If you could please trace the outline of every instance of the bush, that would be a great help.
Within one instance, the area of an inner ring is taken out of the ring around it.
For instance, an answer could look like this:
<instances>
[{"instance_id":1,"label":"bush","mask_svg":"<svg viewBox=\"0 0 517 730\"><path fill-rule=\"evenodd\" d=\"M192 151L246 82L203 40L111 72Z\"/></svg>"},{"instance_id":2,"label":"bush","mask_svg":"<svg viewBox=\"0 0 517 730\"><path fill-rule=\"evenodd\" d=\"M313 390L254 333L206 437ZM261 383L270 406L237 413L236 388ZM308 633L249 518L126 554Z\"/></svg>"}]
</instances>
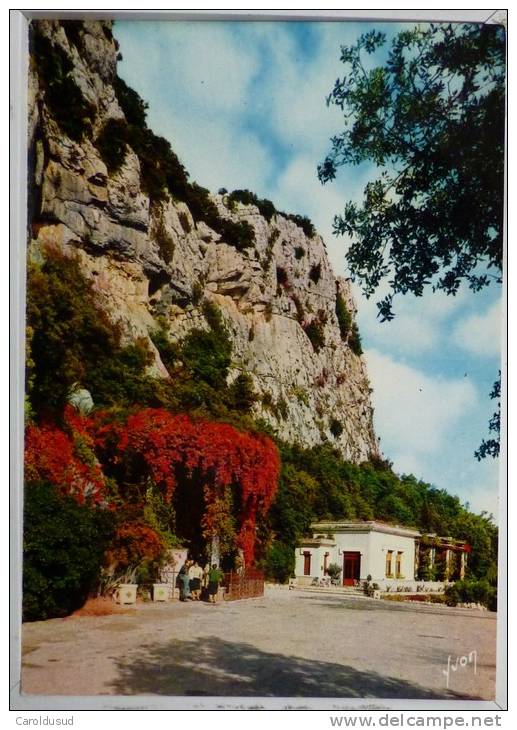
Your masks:
<instances>
[{"instance_id":1,"label":"bush","mask_svg":"<svg viewBox=\"0 0 517 730\"><path fill-rule=\"evenodd\" d=\"M359 331L356 323L354 322L352 326L352 331L348 343L351 349L357 356L361 356L363 352L362 349L362 345Z\"/></svg>"},{"instance_id":2,"label":"bush","mask_svg":"<svg viewBox=\"0 0 517 730\"><path fill-rule=\"evenodd\" d=\"M274 541L268 551L264 563L264 570L267 578L280 583L287 583L289 579L294 572L295 566L295 554L292 546L280 541Z\"/></svg>"},{"instance_id":3,"label":"bush","mask_svg":"<svg viewBox=\"0 0 517 730\"><path fill-rule=\"evenodd\" d=\"M460 603L479 603L495 611L497 608L497 589L491 585L486 579L472 579L457 581L453 584L446 587L445 592L445 597L447 605L454 606Z\"/></svg>"},{"instance_id":4,"label":"bush","mask_svg":"<svg viewBox=\"0 0 517 730\"><path fill-rule=\"evenodd\" d=\"M243 372L234 380L229 389L229 403L232 407L234 409L240 412L248 413L253 405L257 401L257 396L254 390L252 377L247 372Z\"/></svg>"},{"instance_id":5,"label":"bush","mask_svg":"<svg viewBox=\"0 0 517 730\"><path fill-rule=\"evenodd\" d=\"M228 201L230 210L235 202L239 202L245 205L255 205L261 214L269 223L276 213L275 205L268 199L261 199L254 193L246 189L244 190L234 190L228 197Z\"/></svg>"},{"instance_id":6,"label":"bush","mask_svg":"<svg viewBox=\"0 0 517 730\"><path fill-rule=\"evenodd\" d=\"M105 124L99 134L95 143L98 150L110 173L117 171L122 165L125 159L127 150L128 130L126 121L121 119L109 119Z\"/></svg>"},{"instance_id":7,"label":"bush","mask_svg":"<svg viewBox=\"0 0 517 730\"><path fill-rule=\"evenodd\" d=\"M315 228L312 222L308 217L295 214L291 214L281 213L282 216L293 222L304 231L305 235L309 238L313 238L316 232Z\"/></svg>"},{"instance_id":8,"label":"bush","mask_svg":"<svg viewBox=\"0 0 517 730\"><path fill-rule=\"evenodd\" d=\"M335 580L338 579L342 571L342 568L336 563L332 563L328 565L327 569L327 573L330 578Z\"/></svg>"},{"instance_id":9,"label":"bush","mask_svg":"<svg viewBox=\"0 0 517 730\"><path fill-rule=\"evenodd\" d=\"M82 606L94 587L99 576L104 552L113 533L113 525L111 513L105 510L93 509L86 505L79 505L72 497L59 495L54 486L48 483L28 482L25 488L23 555L23 620L30 621L65 616Z\"/></svg>"},{"instance_id":10,"label":"bush","mask_svg":"<svg viewBox=\"0 0 517 730\"><path fill-rule=\"evenodd\" d=\"M129 125L133 125L143 129L146 125L146 120L148 104L142 100L138 93L128 86L118 75L113 82L114 89L120 106Z\"/></svg>"},{"instance_id":11,"label":"bush","mask_svg":"<svg viewBox=\"0 0 517 730\"><path fill-rule=\"evenodd\" d=\"M341 339L345 342L352 327L352 318L350 313L341 294L338 292L336 296L336 302L335 309L340 331Z\"/></svg>"}]
</instances>

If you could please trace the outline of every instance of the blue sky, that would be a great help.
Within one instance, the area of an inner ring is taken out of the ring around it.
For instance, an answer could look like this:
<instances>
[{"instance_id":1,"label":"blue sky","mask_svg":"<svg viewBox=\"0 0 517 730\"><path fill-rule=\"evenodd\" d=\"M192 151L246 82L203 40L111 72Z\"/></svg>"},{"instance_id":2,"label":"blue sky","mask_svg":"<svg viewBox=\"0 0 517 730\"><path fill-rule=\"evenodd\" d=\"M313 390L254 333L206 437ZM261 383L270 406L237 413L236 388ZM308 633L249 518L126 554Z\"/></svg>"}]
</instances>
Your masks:
<instances>
[{"instance_id":1,"label":"blue sky","mask_svg":"<svg viewBox=\"0 0 517 730\"><path fill-rule=\"evenodd\" d=\"M340 45L353 43L361 33L375 26L390 38L404 26L396 24L345 22L317 23L293 22L116 22L114 29L123 57L118 74L149 103L148 122L153 131L166 137L195 181L213 190L246 188L272 200L278 208L310 216L325 239L335 272L346 276L345 255L347 240L332 235L332 220L348 200L361 201L365 183L376 174L369 164L340 170L337 180L322 187L315 171L329 149L329 138L340 131L341 113L324 102L343 68L339 60ZM500 366L500 289L492 287L476 295L464 289L455 297L429 293L422 297L398 297L395 320L386 324L377 321L375 299L366 300L356 287L358 318L369 376L374 390L375 425L383 451L399 473L411 473L457 495L475 511L487 510L497 516L498 460L475 461L473 453L484 436L495 404L487 398Z\"/></svg>"}]
</instances>

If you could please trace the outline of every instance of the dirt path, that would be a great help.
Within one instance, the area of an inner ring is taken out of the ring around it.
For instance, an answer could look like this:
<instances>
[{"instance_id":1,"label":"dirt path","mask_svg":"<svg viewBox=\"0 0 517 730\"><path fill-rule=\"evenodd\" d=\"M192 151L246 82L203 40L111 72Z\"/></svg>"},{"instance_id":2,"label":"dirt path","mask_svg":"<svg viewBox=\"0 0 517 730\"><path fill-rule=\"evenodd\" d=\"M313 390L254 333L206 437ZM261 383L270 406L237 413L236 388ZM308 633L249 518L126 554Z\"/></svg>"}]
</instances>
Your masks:
<instances>
[{"instance_id":1,"label":"dirt path","mask_svg":"<svg viewBox=\"0 0 517 730\"><path fill-rule=\"evenodd\" d=\"M270 589L264 598L212 605L202 603L140 604L128 613L110 616L76 617L24 624L23 633L22 693L30 694L67 695L150 695L410 698L431 699L457 698L493 699L495 690L495 613L391 605L381 601L345 599L327 595ZM456 662L459 657L467 657L467 662Z\"/></svg>"}]
</instances>

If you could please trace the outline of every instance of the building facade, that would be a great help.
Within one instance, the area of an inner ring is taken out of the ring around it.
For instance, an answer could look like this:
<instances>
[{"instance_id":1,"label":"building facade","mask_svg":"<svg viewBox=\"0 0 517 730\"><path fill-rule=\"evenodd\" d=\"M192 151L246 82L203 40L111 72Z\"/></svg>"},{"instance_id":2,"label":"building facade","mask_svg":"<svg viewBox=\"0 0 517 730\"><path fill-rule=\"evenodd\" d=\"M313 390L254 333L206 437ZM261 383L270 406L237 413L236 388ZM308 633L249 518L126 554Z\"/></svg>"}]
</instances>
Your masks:
<instances>
[{"instance_id":1,"label":"building facade","mask_svg":"<svg viewBox=\"0 0 517 730\"><path fill-rule=\"evenodd\" d=\"M464 577L467 553L471 550L467 543L433 535L424 535L413 529L375 521L324 521L311 524L312 536L301 540L296 549L295 574L298 584L309 584L329 576L329 565L337 565L340 570L339 585L352 586L369 579L381 588L411 586L418 582L426 582L429 586Z\"/></svg>"}]
</instances>

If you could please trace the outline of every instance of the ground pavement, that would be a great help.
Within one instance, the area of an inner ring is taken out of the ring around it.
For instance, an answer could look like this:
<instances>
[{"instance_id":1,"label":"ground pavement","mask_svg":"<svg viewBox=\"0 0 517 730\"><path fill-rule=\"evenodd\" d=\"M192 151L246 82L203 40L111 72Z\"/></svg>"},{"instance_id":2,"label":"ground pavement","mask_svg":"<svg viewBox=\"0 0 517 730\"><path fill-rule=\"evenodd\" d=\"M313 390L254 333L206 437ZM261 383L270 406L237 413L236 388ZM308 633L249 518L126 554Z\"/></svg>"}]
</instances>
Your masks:
<instances>
[{"instance_id":1,"label":"ground pavement","mask_svg":"<svg viewBox=\"0 0 517 730\"><path fill-rule=\"evenodd\" d=\"M214 605L202 603L139 604L124 614L94 617L75 617L23 624L22 692L28 694L63 695L140 695L324 697L450 699L455 698L494 699L496 615L488 612L432 606L410 606L372 600L269 588L264 597Z\"/></svg>"}]
</instances>

